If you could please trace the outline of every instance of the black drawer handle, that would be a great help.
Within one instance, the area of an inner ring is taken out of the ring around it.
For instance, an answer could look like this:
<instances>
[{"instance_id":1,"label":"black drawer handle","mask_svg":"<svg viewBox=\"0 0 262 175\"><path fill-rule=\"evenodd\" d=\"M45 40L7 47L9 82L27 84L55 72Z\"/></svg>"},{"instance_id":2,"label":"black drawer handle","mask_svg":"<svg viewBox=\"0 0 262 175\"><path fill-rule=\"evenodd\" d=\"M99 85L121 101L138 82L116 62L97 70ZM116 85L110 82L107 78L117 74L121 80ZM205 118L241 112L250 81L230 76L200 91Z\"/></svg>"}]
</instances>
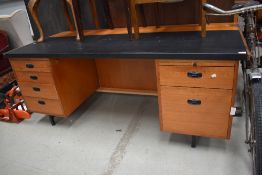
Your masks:
<instances>
[{"instance_id":1,"label":"black drawer handle","mask_svg":"<svg viewBox=\"0 0 262 175\"><path fill-rule=\"evenodd\" d=\"M32 80L37 80L39 78L37 76L31 75L30 78Z\"/></svg>"},{"instance_id":2,"label":"black drawer handle","mask_svg":"<svg viewBox=\"0 0 262 175\"><path fill-rule=\"evenodd\" d=\"M39 90L41 89L37 87L33 87L33 90L37 92L41 91Z\"/></svg>"},{"instance_id":3,"label":"black drawer handle","mask_svg":"<svg viewBox=\"0 0 262 175\"><path fill-rule=\"evenodd\" d=\"M191 71L193 72L188 72L187 75L188 77L193 78L201 78L202 77L202 73L201 72L197 72Z\"/></svg>"},{"instance_id":4,"label":"black drawer handle","mask_svg":"<svg viewBox=\"0 0 262 175\"><path fill-rule=\"evenodd\" d=\"M202 101L201 103L201 100L195 99L188 99L187 102L188 104L193 105L201 105Z\"/></svg>"},{"instance_id":5,"label":"black drawer handle","mask_svg":"<svg viewBox=\"0 0 262 175\"><path fill-rule=\"evenodd\" d=\"M45 105L46 104L45 101L40 100L37 102L41 105Z\"/></svg>"},{"instance_id":6,"label":"black drawer handle","mask_svg":"<svg viewBox=\"0 0 262 175\"><path fill-rule=\"evenodd\" d=\"M26 64L26 68L34 68L34 65L32 64Z\"/></svg>"}]
</instances>

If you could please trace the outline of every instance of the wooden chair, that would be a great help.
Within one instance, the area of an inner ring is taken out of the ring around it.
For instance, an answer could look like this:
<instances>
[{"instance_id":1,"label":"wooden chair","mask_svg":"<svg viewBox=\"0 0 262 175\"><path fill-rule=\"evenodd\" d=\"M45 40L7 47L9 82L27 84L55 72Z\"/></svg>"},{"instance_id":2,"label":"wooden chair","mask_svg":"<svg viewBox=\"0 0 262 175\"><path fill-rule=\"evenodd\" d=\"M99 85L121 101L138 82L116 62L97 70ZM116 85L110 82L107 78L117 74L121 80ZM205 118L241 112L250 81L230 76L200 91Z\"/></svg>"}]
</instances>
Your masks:
<instances>
[{"instance_id":1,"label":"wooden chair","mask_svg":"<svg viewBox=\"0 0 262 175\"><path fill-rule=\"evenodd\" d=\"M155 3L171 3L183 1L184 0L130 0L130 9L132 25L134 33L134 38L137 39L139 38L139 32L138 19L137 15L136 6L140 4ZM199 23L201 26L201 36L204 37L206 36L206 25L205 12L202 7L202 4L206 2L208 0L199 0L200 5L199 10L200 8L200 19ZM159 24L156 23L158 27Z\"/></svg>"},{"instance_id":2,"label":"wooden chair","mask_svg":"<svg viewBox=\"0 0 262 175\"><path fill-rule=\"evenodd\" d=\"M84 36L84 34L81 22L80 9L78 0L62 0L64 4L64 12L69 24L69 27L71 31L76 31L76 40L80 41L83 40ZM39 42L43 42L45 37L44 36L43 28L41 24L38 16L38 12L37 12L39 4L41 0L30 0L28 4L28 8L31 14L39 32L40 37L39 38L37 41ZM99 28L99 22L97 13L96 9L96 5L95 0L89 0L90 6L90 8L92 12L93 20L95 24L96 28ZM74 20L71 20L68 9L68 6L71 11L73 19Z\"/></svg>"}]
</instances>

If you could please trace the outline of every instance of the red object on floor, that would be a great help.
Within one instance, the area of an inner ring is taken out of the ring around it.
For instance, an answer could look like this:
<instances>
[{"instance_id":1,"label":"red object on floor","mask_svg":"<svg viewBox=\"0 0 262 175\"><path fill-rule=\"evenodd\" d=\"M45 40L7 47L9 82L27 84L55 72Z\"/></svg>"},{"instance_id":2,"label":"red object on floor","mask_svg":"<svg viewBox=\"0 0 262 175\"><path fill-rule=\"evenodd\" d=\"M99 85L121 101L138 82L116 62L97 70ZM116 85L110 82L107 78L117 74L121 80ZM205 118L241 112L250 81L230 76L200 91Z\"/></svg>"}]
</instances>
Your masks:
<instances>
[{"instance_id":1,"label":"red object on floor","mask_svg":"<svg viewBox=\"0 0 262 175\"><path fill-rule=\"evenodd\" d=\"M24 101L22 98L21 93L18 87L17 86L13 86L13 88L6 92L5 95L2 95L2 104L1 102L2 109L0 109L0 121L8 122L13 123L18 123L25 119L30 119L31 117L30 113L27 110L25 106ZM13 84L9 84L7 87Z\"/></svg>"},{"instance_id":2,"label":"red object on floor","mask_svg":"<svg viewBox=\"0 0 262 175\"><path fill-rule=\"evenodd\" d=\"M8 36L7 36L6 32L2 31L0 31L0 76L4 73L5 73L9 70L11 70L11 66L8 60L8 59L3 57L3 53L8 50L9 46L8 40Z\"/></svg>"}]
</instances>

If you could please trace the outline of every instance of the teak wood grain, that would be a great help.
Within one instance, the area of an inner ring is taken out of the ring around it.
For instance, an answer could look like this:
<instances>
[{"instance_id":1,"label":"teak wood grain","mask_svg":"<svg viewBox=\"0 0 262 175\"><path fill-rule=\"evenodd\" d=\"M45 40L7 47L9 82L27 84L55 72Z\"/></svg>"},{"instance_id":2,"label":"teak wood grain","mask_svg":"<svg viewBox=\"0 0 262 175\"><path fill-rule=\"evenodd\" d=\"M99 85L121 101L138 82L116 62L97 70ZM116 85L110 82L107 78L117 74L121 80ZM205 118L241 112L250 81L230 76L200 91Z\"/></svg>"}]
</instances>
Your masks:
<instances>
[{"instance_id":1,"label":"teak wood grain","mask_svg":"<svg viewBox=\"0 0 262 175\"><path fill-rule=\"evenodd\" d=\"M98 81L96 69L94 60L77 59L77 61L74 59L52 59L51 62L52 67L52 71L54 78L56 87L61 101L64 113L64 116L68 117L77 107L91 95L95 92L98 87Z\"/></svg>"},{"instance_id":2,"label":"teak wood grain","mask_svg":"<svg viewBox=\"0 0 262 175\"><path fill-rule=\"evenodd\" d=\"M58 100L59 98L56 88L54 84L42 84L38 83L24 82L19 82L19 86L21 89L23 96L37 97L50 99L54 99ZM39 90L34 90L36 88Z\"/></svg>"},{"instance_id":3,"label":"teak wood grain","mask_svg":"<svg viewBox=\"0 0 262 175\"><path fill-rule=\"evenodd\" d=\"M101 88L115 88L119 89L140 90L145 90L156 91L157 87L156 85L156 81L155 64L154 60L145 60L141 59L137 60L128 59L124 60L116 59L96 59L96 65L99 79L99 83Z\"/></svg>"},{"instance_id":4,"label":"teak wood grain","mask_svg":"<svg viewBox=\"0 0 262 175\"><path fill-rule=\"evenodd\" d=\"M99 88L95 91L100 92L109 93L124 94L142 95L149 96L156 96L158 95L156 90L143 90L129 89L113 88Z\"/></svg>"},{"instance_id":5,"label":"teak wood grain","mask_svg":"<svg viewBox=\"0 0 262 175\"><path fill-rule=\"evenodd\" d=\"M163 114L165 117L165 119L172 120L180 119L181 120L187 120L186 118L174 114L178 112L189 114L188 115L188 121L196 119L197 121L199 117L203 117L205 116L193 117L193 116L199 113L206 113L211 116L214 114L223 114L222 118L229 117L230 109L232 94L232 90L217 89L195 88L179 87L175 87L161 86L160 88L162 100L162 104ZM194 105L188 104L188 99L194 99L201 100L201 105ZM204 122L216 122L214 118L211 117L206 120L201 120Z\"/></svg>"},{"instance_id":6,"label":"teak wood grain","mask_svg":"<svg viewBox=\"0 0 262 175\"><path fill-rule=\"evenodd\" d=\"M233 78L231 80L231 88L227 89L222 87L211 88L203 87L195 88L193 83L186 86L183 83L185 79L182 78L172 83L180 84L180 87L174 87L167 85L162 85L160 80L161 74L165 67L192 67L197 60L156 60L157 85L158 89L158 97L159 111L160 127L162 131L191 135L211 137L229 139L231 134L232 118L229 113L232 106L234 106L234 98L235 96L239 62L237 61L205 61L207 60L198 61L196 65L200 68L213 68L231 69ZM187 103L187 98L197 99L201 99L201 105L191 106Z\"/></svg>"},{"instance_id":7,"label":"teak wood grain","mask_svg":"<svg viewBox=\"0 0 262 175\"><path fill-rule=\"evenodd\" d=\"M164 130L161 130L167 132L183 134L190 135L200 136L204 137L219 138L228 139L227 135L225 138L225 136L227 133L228 124L226 122L222 124L218 125L202 123L184 122L168 121L164 120L163 122L163 126Z\"/></svg>"},{"instance_id":8,"label":"teak wood grain","mask_svg":"<svg viewBox=\"0 0 262 175\"><path fill-rule=\"evenodd\" d=\"M232 89L233 89L234 73L234 68L230 67L209 67L189 66L160 66L159 69L160 73L159 77L160 85L173 86L197 87L211 88ZM190 72L194 72L201 73L203 77L197 78L193 78L188 76L189 71ZM215 76L214 78L211 76Z\"/></svg>"},{"instance_id":9,"label":"teak wood grain","mask_svg":"<svg viewBox=\"0 0 262 175\"><path fill-rule=\"evenodd\" d=\"M233 67L237 64L236 63L235 61L231 61L221 60L222 61L214 60L185 60L179 59L181 60L156 60L158 61L160 66L189 66L212 67Z\"/></svg>"},{"instance_id":10,"label":"teak wood grain","mask_svg":"<svg viewBox=\"0 0 262 175\"><path fill-rule=\"evenodd\" d=\"M17 71L19 72L15 72L17 80L19 81L17 82L29 82L33 83L50 84L54 84L54 82L52 74L48 72L49 73L43 72L21 72Z\"/></svg>"},{"instance_id":11,"label":"teak wood grain","mask_svg":"<svg viewBox=\"0 0 262 175\"><path fill-rule=\"evenodd\" d=\"M36 112L53 115L61 117L67 117L88 97L95 92L98 87L98 82L96 69L94 60L77 59L77 61L73 59L24 59L26 60L11 59L12 66L16 75L21 90L29 109L33 112ZM33 80L29 77L33 75L38 77L38 80ZM28 68L24 65L29 64L35 65L32 68ZM44 102L44 104L38 101Z\"/></svg>"},{"instance_id":12,"label":"teak wood grain","mask_svg":"<svg viewBox=\"0 0 262 175\"><path fill-rule=\"evenodd\" d=\"M28 59L24 60L14 59L10 59L10 62L12 67L15 71L30 72L51 72L51 68L49 59ZM34 66L32 68L28 68L27 65L29 65L29 64Z\"/></svg>"},{"instance_id":13,"label":"teak wood grain","mask_svg":"<svg viewBox=\"0 0 262 175\"><path fill-rule=\"evenodd\" d=\"M43 98L39 98L29 97L25 96L24 98L27 106L28 107L30 111L35 112L52 115L54 115L58 117L64 116L64 113L63 108L61 102L62 101L56 100Z\"/></svg>"}]
</instances>

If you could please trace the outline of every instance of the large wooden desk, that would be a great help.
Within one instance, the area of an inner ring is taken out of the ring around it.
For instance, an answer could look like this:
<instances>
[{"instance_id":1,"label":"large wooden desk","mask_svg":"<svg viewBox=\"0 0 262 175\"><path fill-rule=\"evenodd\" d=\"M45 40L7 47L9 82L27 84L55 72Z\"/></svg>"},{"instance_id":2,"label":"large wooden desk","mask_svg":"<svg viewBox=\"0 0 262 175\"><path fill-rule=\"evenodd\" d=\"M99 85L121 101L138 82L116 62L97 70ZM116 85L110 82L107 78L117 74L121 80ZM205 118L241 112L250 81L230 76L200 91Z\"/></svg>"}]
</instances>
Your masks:
<instances>
[{"instance_id":1,"label":"large wooden desk","mask_svg":"<svg viewBox=\"0 0 262 175\"><path fill-rule=\"evenodd\" d=\"M160 129L165 131L200 136L223 138L230 138L232 118L230 114L230 109L234 104L239 59L245 59L245 49L238 31L209 31L206 38L201 38L197 32L160 33L142 34L140 40L134 41L129 41L126 35L87 36L82 43L75 41L74 37L70 38L52 38L43 43L33 44L12 51L6 54L10 60L28 107L32 111L56 116L67 117L89 96L95 92L125 93L158 96L160 116Z\"/></svg>"}]
</instances>

